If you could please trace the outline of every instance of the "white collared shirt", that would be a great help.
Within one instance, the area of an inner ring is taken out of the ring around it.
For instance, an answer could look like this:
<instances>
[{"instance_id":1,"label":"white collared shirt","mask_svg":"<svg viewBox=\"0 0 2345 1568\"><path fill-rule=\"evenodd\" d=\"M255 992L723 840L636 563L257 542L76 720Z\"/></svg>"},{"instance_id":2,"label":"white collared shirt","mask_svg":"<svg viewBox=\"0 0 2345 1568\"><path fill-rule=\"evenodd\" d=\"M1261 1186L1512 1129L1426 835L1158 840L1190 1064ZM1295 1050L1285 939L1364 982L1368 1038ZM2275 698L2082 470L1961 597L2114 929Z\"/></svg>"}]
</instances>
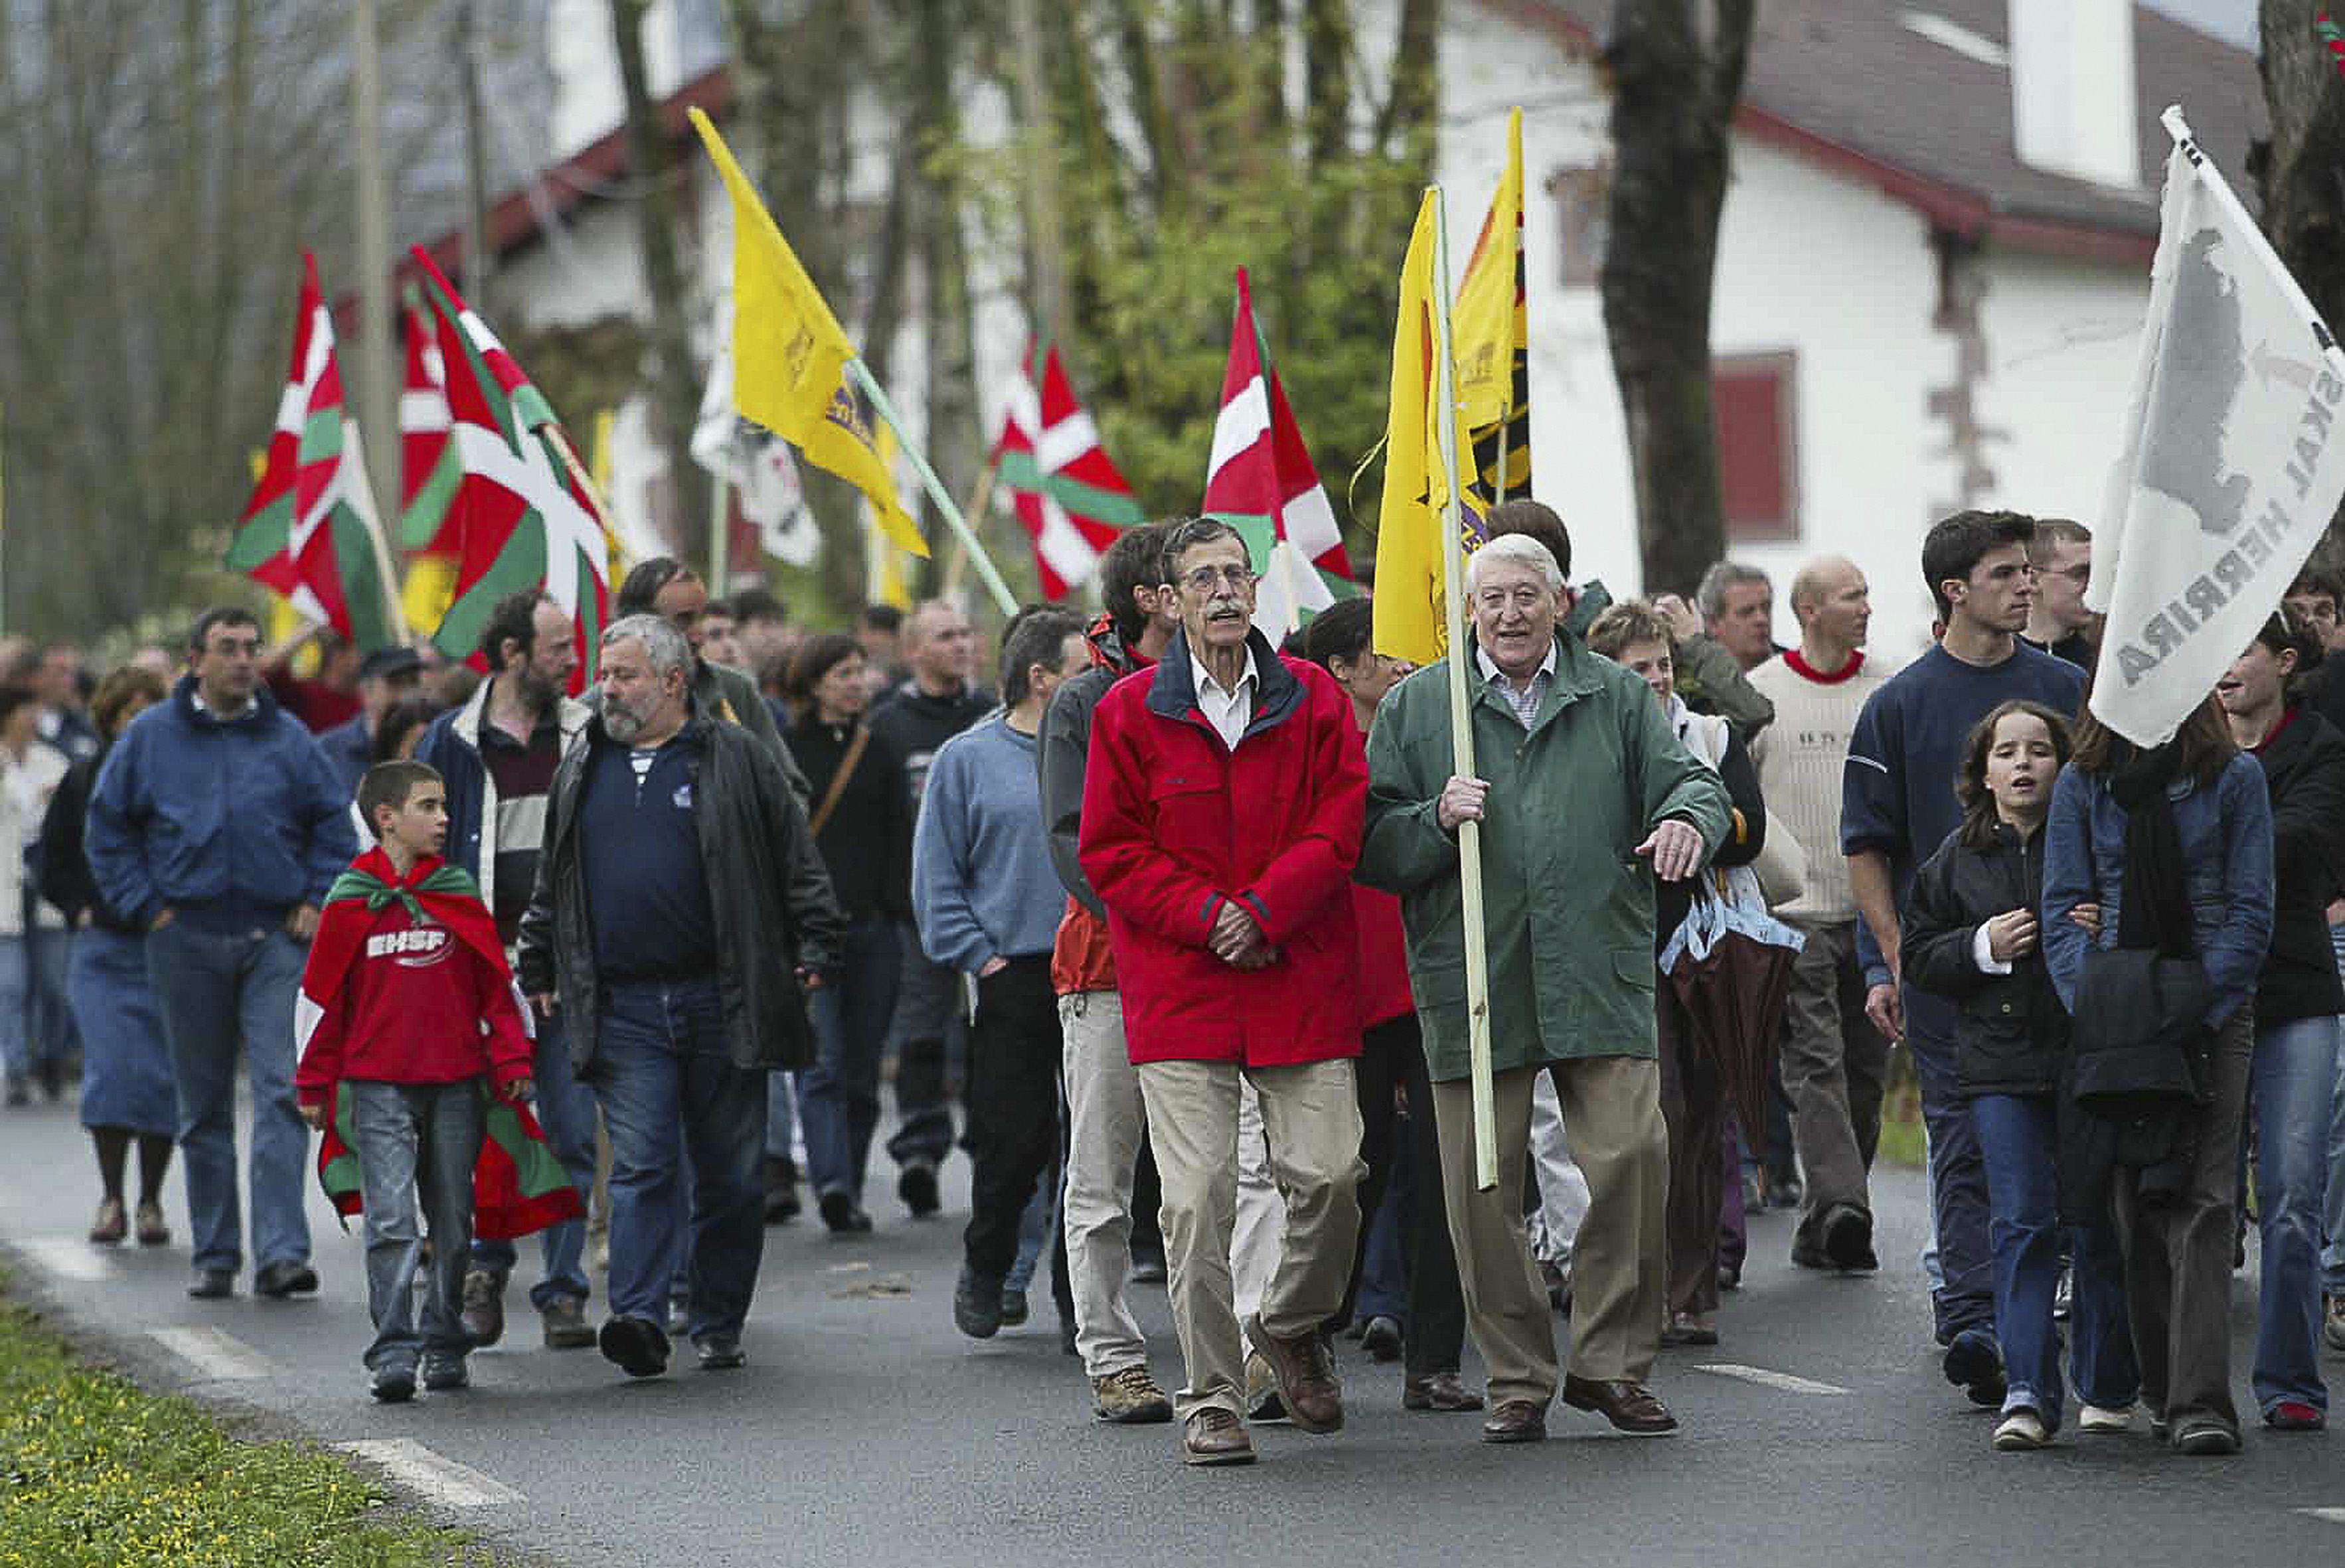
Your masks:
<instances>
[{"instance_id":1,"label":"white collared shirt","mask_svg":"<svg viewBox=\"0 0 2345 1568\"><path fill-rule=\"evenodd\" d=\"M1558 665L1556 647L1551 642L1544 661L1525 689L1518 691L1510 679L1503 675L1487 652L1477 645L1476 650L1478 667L1486 679L1500 692L1526 730L1530 728L1555 677Z\"/></svg>"},{"instance_id":2,"label":"white collared shirt","mask_svg":"<svg viewBox=\"0 0 2345 1568\"><path fill-rule=\"evenodd\" d=\"M1260 683L1252 646L1246 648L1246 664L1233 690L1224 690L1193 652L1191 656L1198 704L1203 714L1233 752L1251 721L1254 697Z\"/></svg>"}]
</instances>

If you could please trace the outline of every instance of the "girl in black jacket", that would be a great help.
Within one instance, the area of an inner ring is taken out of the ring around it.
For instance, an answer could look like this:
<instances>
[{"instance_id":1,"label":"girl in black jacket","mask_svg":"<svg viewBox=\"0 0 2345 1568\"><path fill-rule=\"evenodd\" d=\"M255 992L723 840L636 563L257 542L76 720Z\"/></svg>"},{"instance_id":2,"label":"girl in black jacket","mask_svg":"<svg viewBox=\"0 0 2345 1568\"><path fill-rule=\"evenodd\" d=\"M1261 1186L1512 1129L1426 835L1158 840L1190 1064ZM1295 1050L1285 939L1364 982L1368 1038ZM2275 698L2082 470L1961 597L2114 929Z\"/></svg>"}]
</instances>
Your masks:
<instances>
[{"instance_id":1,"label":"girl in black jacket","mask_svg":"<svg viewBox=\"0 0 2345 1568\"><path fill-rule=\"evenodd\" d=\"M2008 1382L1994 1447L2016 1452L2046 1446L2060 1424L2064 1391L2053 1306L2062 1251L2056 1191L2056 1090L2067 1051L2069 1019L2045 967L2037 926L2044 864L2044 829L2055 780L2071 748L2064 720L2037 703L2014 701L1997 706L1970 732L1955 787L1967 810L1964 823L1915 873L1904 915L1903 976L1907 982L1955 1002L1961 1008L1955 1038L1958 1087L1971 1104L1987 1172L1997 1320ZM2138 1382L2124 1308L2121 1264L2113 1230L2098 1224L2074 1229L2074 1366L2085 1430L2116 1430L2128 1424Z\"/></svg>"}]
</instances>

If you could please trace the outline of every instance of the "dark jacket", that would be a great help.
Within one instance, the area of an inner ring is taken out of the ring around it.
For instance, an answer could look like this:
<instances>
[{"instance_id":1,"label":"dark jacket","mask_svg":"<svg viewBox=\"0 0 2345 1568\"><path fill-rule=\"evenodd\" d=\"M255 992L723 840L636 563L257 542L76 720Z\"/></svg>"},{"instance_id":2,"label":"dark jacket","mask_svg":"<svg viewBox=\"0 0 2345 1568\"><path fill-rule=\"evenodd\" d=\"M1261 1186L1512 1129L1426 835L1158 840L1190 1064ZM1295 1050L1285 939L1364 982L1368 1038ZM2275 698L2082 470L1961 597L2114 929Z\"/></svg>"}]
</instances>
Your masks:
<instances>
[{"instance_id":1,"label":"dark jacket","mask_svg":"<svg viewBox=\"0 0 2345 1568\"><path fill-rule=\"evenodd\" d=\"M1110 616L1102 613L1087 632L1092 662L1089 668L1063 683L1052 696L1041 727L1036 755L1040 796L1051 865L1071 896L1053 947L1053 989L1061 995L1116 988L1115 966L1106 910L1082 868L1079 853L1085 771L1094 710L1110 688L1125 674L1150 666L1152 661L1127 648Z\"/></svg>"},{"instance_id":2,"label":"dark jacket","mask_svg":"<svg viewBox=\"0 0 2345 1568\"><path fill-rule=\"evenodd\" d=\"M830 882L774 752L740 725L712 721L696 711L687 723L695 742L693 784L696 833L719 938L716 968L733 1062L739 1067L804 1067L814 1060L814 1042L797 976L801 968L833 977L840 967L842 930ZM597 1043L598 989L592 924L578 836L580 799L595 748L610 744L598 713L563 758L549 797L545 851L519 943L520 982L530 995L558 991L574 1065L584 1069L594 1060Z\"/></svg>"},{"instance_id":3,"label":"dark jacket","mask_svg":"<svg viewBox=\"0 0 2345 1568\"><path fill-rule=\"evenodd\" d=\"M689 692L698 712L743 728L768 745L779 762L789 788L804 814L811 811L813 803L807 780L765 698L748 675L695 655ZM582 693L581 700L592 713L600 713L602 696L598 682Z\"/></svg>"},{"instance_id":4,"label":"dark jacket","mask_svg":"<svg viewBox=\"0 0 2345 1568\"><path fill-rule=\"evenodd\" d=\"M85 823L90 797L105 751L75 760L52 796L41 827L38 846L41 895L62 912L70 926L81 926L86 913L91 924L125 936L144 936L144 926L107 903L90 870L84 848Z\"/></svg>"},{"instance_id":5,"label":"dark jacket","mask_svg":"<svg viewBox=\"0 0 2345 1568\"><path fill-rule=\"evenodd\" d=\"M787 733L793 750L806 770L813 801L817 805L827 797L858 728L868 735L864 749L817 842L842 912L850 920L878 918L906 923L913 919L909 888L913 821L902 763L891 745L859 724L832 727L809 712L807 718Z\"/></svg>"},{"instance_id":6,"label":"dark jacket","mask_svg":"<svg viewBox=\"0 0 2345 1568\"><path fill-rule=\"evenodd\" d=\"M473 876L485 906L497 910L495 863L500 847L495 830L499 803L495 784L479 749L494 677L482 682L464 705L433 719L417 747L414 758L442 774L449 818L444 854L448 861ZM557 696L555 719L565 751L583 733L591 711L579 700Z\"/></svg>"},{"instance_id":7,"label":"dark jacket","mask_svg":"<svg viewBox=\"0 0 2345 1568\"><path fill-rule=\"evenodd\" d=\"M2041 947L2014 961L2010 976L1991 975L1979 969L1974 952L1977 928L1989 919L2015 909L2040 909L2045 844L2042 827L2024 841L2015 829L1998 824L1991 849L1967 847L1957 829L1916 872L1902 916L1903 976L1909 984L1947 998L1960 1007L1954 1032L1957 1088L1964 1096L2050 1094L2056 1088L2069 1044L2069 1017L2052 984Z\"/></svg>"},{"instance_id":8,"label":"dark jacket","mask_svg":"<svg viewBox=\"0 0 2345 1568\"><path fill-rule=\"evenodd\" d=\"M195 678L183 675L170 697L137 716L118 737L99 771L86 826L85 849L97 886L107 904L145 930L166 905L214 928L249 922L274 925L299 904L322 905L331 883L359 853L349 800L313 736L261 686L248 714L228 722L194 705Z\"/></svg>"},{"instance_id":9,"label":"dark jacket","mask_svg":"<svg viewBox=\"0 0 2345 1568\"><path fill-rule=\"evenodd\" d=\"M2258 1030L2289 1021L2345 1012L2345 985L2340 985L2325 912L2345 816L2345 735L2310 707L2288 709L2280 726L2255 754L2264 768L2270 803L2276 882L2271 944L2256 987L2255 1019Z\"/></svg>"},{"instance_id":10,"label":"dark jacket","mask_svg":"<svg viewBox=\"0 0 2345 1568\"><path fill-rule=\"evenodd\" d=\"M947 740L967 729L1000 705L993 693L980 685L967 683L959 693L938 697L923 692L914 680L906 679L873 706L866 719L877 737L889 741L903 762L912 803L917 809L934 754Z\"/></svg>"}]
</instances>

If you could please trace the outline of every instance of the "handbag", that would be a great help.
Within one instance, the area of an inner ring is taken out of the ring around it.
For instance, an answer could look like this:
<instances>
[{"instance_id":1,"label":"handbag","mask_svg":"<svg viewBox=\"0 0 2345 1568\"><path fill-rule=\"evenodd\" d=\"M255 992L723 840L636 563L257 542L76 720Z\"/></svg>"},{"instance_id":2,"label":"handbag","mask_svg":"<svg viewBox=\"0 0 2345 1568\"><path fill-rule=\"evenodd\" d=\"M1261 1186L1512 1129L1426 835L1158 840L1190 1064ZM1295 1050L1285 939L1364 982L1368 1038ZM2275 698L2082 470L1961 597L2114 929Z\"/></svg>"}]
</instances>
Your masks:
<instances>
[{"instance_id":1,"label":"handbag","mask_svg":"<svg viewBox=\"0 0 2345 1568\"><path fill-rule=\"evenodd\" d=\"M809 834L818 836L837 808L850 778L867 748L870 733L867 726L858 724L840 764L838 771L808 821Z\"/></svg>"},{"instance_id":2,"label":"handbag","mask_svg":"<svg viewBox=\"0 0 2345 1568\"><path fill-rule=\"evenodd\" d=\"M1776 910L1805 895L1806 855L1797 837L1769 812L1765 812L1765 832L1759 855L1750 864L1768 908Z\"/></svg>"}]
</instances>

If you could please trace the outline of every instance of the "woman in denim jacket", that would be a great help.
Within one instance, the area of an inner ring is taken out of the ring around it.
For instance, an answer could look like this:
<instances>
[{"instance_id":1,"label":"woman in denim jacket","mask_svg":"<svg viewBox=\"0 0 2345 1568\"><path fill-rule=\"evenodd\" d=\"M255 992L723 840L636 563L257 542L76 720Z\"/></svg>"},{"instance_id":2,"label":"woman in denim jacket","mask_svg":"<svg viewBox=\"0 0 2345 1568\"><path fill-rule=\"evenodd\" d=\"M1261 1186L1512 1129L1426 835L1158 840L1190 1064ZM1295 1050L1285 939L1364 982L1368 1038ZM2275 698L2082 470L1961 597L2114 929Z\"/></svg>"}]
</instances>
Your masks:
<instances>
[{"instance_id":1,"label":"woman in denim jacket","mask_svg":"<svg viewBox=\"0 0 2345 1568\"><path fill-rule=\"evenodd\" d=\"M2136 893L2158 880L2140 829L2156 824L2153 802L2170 807L2176 876L2188 905L2188 929L2212 995L2203 1019L2214 1037L2202 1087L2209 1100L2188 1119L2194 1149L2186 1188L2176 1201L2147 1206L2120 1179L2114 1211L2125 1260L2128 1313L2153 1433L2194 1454L2236 1452L2240 1432L2229 1380L2228 1290L2238 1188L2237 1152L2253 1043L2252 999L2267 953L2273 920L2274 863L2270 810L2260 764L2238 750L2211 694L2164 746L2143 751L2103 726L2087 707L2078 721L2075 755L2056 782L2048 827L2041 926L2047 964L2061 1000L2073 1013L2088 950L2157 945L2160 916L2179 916L2178 909L2144 905L2128 931L2122 902L2130 865Z\"/></svg>"}]
</instances>

